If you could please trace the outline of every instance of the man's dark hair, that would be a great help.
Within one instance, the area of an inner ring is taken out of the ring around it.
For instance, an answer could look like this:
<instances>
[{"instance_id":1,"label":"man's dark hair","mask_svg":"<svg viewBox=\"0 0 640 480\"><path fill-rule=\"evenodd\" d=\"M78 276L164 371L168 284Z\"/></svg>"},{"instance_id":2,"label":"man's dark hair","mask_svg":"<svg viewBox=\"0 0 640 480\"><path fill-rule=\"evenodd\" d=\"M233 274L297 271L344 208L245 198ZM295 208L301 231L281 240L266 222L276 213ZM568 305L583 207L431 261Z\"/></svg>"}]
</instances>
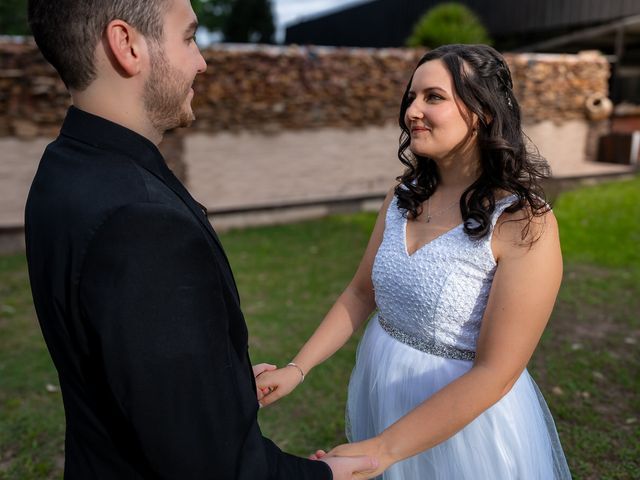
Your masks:
<instances>
[{"instance_id":1,"label":"man's dark hair","mask_svg":"<svg viewBox=\"0 0 640 480\"><path fill-rule=\"evenodd\" d=\"M37 45L48 62L56 69L67 88L81 91L87 88L95 78L95 50L106 27L112 20L119 19L128 23L151 41L160 42L163 35L163 17L170 0L50 0L28 0L28 18L30 27Z\"/></svg>"}]
</instances>

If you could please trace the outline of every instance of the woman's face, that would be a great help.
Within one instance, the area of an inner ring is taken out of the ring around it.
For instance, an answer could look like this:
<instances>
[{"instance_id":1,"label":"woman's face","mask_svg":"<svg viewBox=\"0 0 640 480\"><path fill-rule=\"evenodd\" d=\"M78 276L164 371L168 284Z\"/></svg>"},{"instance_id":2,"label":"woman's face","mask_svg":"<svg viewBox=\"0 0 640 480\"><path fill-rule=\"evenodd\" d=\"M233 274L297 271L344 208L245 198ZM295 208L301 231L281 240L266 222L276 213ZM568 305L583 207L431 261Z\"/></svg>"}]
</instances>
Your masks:
<instances>
[{"instance_id":1,"label":"woman's face","mask_svg":"<svg viewBox=\"0 0 640 480\"><path fill-rule=\"evenodd\" d=\"M413 76L408 97L408 105L404 118L405 123L410 131L410 149L414 154L438 160L445 158L457 147L462 146L466 140L472 138L473 130L464 116L466 108L455 92L452 76L441 60L437 59L426 62L418 67Z\"/></svg>"}]
</instances>

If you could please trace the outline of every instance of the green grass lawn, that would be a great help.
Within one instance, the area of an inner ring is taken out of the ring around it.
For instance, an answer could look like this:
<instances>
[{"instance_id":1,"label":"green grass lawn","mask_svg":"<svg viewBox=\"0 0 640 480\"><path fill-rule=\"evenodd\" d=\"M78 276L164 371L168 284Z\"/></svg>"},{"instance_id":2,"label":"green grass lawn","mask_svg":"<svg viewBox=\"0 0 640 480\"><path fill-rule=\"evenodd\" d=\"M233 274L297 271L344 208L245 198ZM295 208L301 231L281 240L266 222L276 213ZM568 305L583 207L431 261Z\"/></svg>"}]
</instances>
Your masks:
<instances>
[{"instance_id":1,"label":"green grass lawn","mask_svg":"<svg viewBox=\"0 0 640 480\"><path fill-rule=\"evenodd\" d=\"M640 479L640 271L640 178L562 193L554 207L561 229L566 273L554 315L530 366L553 413L575 479ZM357 214L282 226L231 232L222 236L239 284L245 314L249 323L251 355L255 362L286 363L304 342L353 274L373 226L374 214ZM64 428L64 418L56 374L39 331L31 302L24 255L0 257L0 479L32 479L61 478ZM311 373L303 385L287 398L260 413L262 430L287 451L305 455L317 448L327 448L344 441L344 407L348 380L353 363L357 338L353 338L342 351Z\"/></svg>"}]
</instances>

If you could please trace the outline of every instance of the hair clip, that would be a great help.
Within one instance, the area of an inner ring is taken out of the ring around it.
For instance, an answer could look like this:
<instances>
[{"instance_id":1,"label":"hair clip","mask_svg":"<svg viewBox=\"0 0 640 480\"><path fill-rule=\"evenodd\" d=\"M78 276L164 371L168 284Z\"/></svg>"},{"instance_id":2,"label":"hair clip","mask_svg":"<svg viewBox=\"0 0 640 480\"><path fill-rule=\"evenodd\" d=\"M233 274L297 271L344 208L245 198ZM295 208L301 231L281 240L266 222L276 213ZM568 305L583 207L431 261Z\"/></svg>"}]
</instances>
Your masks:
<instances>
[{"instance_id":1,"label":"hair clip","mask_svg":"<svg viewBox=\"0 0 640 480\"><path fill-rule=\"evenodd\" d=\"M511 99L508 93L509 92L505 92L506 102L509 108L511 109L513 108L513 104Z\"/></svg>"}]
</instances>

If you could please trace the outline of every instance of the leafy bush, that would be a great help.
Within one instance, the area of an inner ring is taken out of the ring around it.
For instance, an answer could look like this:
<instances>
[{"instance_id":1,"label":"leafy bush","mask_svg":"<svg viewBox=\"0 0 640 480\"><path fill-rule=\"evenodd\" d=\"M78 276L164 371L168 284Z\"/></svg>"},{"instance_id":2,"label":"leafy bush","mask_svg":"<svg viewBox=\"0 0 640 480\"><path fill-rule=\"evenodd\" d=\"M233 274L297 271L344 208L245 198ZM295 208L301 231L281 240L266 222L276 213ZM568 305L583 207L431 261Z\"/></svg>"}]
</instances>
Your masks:
<instances>
[{"instance_id":1,"label":"leafy bush","mask_svg":"<svg viewBox=\"0 0 640 480\"><path fill-rule=\"evenodd\" d=\"M484 26L475 14L464 5L456 3L444 3L436 6L426 12L415 25L413 32L406 42L407 46L414 47L425 46L431 48L435 48L441 45L457 43L468 44L492 44L491 40Z\"/></svg>"}]
</instances>

